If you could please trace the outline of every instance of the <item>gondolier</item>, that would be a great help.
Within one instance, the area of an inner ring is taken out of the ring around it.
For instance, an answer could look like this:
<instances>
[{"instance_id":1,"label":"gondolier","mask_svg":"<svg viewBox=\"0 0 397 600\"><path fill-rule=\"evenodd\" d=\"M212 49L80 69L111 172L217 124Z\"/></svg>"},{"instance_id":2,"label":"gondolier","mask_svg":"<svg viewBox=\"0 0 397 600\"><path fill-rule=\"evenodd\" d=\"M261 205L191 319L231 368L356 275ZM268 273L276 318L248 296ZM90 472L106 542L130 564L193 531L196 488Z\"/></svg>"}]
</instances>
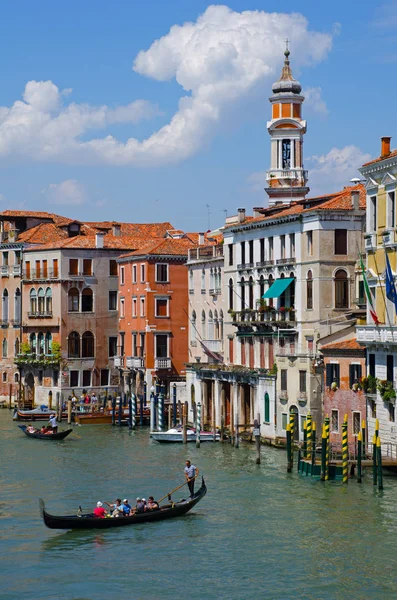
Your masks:
<instances>
[{"instance_id":1,"label":"gondolier","mask_svg":"<svg viewBox=\"0 0 397 600\"><path fill-rule=\"evenodd\" d=\"M50 425L54 433L57 433L58 431L58 426L56 416L54 413L50 415L49 424Z\"/></svg>"},{"instance_id":2,"label":"gondolier","mask_svg":"<svg viewBox=\"0 0 397 600\"><path fill-rule=\"evenodd\" d=\"M194 494L194 489L195 479L198 475L199 472L197 468L193 465L191 463L188 459L187 461L184 470L185 475L191 496L192 498Z\"/></svg>"}]
</instances>

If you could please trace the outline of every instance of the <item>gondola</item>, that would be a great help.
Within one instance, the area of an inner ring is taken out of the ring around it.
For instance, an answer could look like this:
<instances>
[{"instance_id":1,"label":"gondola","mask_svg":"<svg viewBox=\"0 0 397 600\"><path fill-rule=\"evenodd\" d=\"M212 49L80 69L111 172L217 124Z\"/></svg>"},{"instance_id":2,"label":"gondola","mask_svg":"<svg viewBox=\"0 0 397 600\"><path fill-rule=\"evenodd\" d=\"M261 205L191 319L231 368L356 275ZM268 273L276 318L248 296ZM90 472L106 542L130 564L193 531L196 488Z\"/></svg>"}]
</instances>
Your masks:
<instances>
[{"instance_id":1,"label":"gondola","mask_svg":"<svg viewBox=\"0 0 397 600\"><path fill-rule=\"evenodd\" d=\"M58 516L50 515L45 509L44 501L40 498L39 503L41 515L46 526L52 529L105 529L130 525L135 525L140 523L153 522L183 516L195 506L205 495L207 491L204 479L202 477L202 484L199 490L190 499L184 499L174 503L168 504L156 510L139 513L128 517L108 518L95 518L92 513L84 514L80 516L73 515L67 516Z\"/></svg>"},{"instance_id":2,"label":"gondola","mask_svg":"<svg viewBox=\"0 0 397 600\"><path fill-rule=\"evenodd\" d=\"M17 425L28 437L40 439L53 440L63 440L74 430L70 429L52 434L44 434L38 431L34 433L28 432L26 425Z\"/></svg>"}]
</instances>

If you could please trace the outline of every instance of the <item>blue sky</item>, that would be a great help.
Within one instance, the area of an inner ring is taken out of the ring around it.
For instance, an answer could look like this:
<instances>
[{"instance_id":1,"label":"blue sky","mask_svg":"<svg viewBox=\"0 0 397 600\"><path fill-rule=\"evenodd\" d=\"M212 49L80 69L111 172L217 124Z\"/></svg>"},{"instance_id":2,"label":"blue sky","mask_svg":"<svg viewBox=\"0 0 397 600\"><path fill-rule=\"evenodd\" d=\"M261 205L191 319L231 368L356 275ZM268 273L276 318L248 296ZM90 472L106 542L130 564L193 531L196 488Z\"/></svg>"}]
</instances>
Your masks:
<instances>
[{"instance_id":1,"label":"blue sky","mask_svg":"<svg viewBox=\"0 0 397 600\"><path fill-rule=\"evenodd\" d=\"M269 165L269 139L265 125L270 116L268 99L272 83L280 74L284 37L291 39L291 65L307 96L303 111L308 123L304 152L312 194L341 189L356 173L354 168L380 151L380 135L396 136L395 106L397 49L397 3L362 0L359 4L337 0L327 4L306 0L281 2L229 2L225 5L212 5L197 0L160 2L70 0L66 3L3 0L0 27L1 84L0 101L0 208L48 210L82 219L140 221L169 220L176 226L193 232L222 224L225 209L231 215L240 205L248 210L266 203L264 173Z\"/></svg>"}]
</instances>

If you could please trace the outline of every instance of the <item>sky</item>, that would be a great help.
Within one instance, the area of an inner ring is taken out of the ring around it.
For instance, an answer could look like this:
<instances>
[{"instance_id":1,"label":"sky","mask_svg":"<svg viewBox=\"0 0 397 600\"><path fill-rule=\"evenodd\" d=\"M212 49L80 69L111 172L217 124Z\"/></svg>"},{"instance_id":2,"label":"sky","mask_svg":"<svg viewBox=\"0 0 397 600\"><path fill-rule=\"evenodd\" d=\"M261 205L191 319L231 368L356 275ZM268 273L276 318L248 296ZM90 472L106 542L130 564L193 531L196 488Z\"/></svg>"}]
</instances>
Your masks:
<instances>
[{"instance_id":1,"label":"sky","mask_svg":"<svg viewBox=\"0 0 397 600\"><path fill-rule=\"evenodd\" d=\"M201 231L222 226L226 214L235 214L238 207L266 206L265 173L269 166L270 139L265 126L270 117L271 85L280 75L286 38L290 40L292 74L301 82L306 99L302 110L308 126L304 146L304 167L309 170L310 196L337 191L358 175L356 167L380 153L380 136L397 136L394 99L397 92L397 1L321 2L317 0L251 1L230 1L226 4L209 4L200 0L94 0L71 0L61 3L50 0L3 0L0 30L0 210L13 209L45 210L83 220L112 220L138 222L167 221L186 231Z\"/></svg>"}]
</instances>

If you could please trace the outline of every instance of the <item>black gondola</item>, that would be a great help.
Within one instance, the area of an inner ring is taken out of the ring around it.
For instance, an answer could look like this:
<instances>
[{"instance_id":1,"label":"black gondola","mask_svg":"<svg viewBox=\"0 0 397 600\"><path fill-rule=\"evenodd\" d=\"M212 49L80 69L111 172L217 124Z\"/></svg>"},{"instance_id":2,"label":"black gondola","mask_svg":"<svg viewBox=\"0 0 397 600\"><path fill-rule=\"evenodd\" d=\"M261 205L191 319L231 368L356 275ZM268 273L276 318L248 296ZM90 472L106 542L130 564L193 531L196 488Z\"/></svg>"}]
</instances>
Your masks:
<instances>
[{"instance_id":1,"label":"black gondola","mask_svg":"<svg viewBox=\"0 0 397 600\"><path fill-rule=\"evenodd\" d=\"M20 425L18 426L28 437L40 439L55 440L62 440L68 436L73 430L71 429L51 434L45 434L38 431L34 433L28 432L26 425Z\"/></svg>"},{"instance_id":2,"label":"black gondola","mask_svg":"<svg viewBox=\"0 0 397 600\"><path fill-rule=\"evenodd\" d=\"M50 515L45 509L44 501L40 498L39 503L41 515L46 526L52 529L105 529L142 523L158 521L185 515L189 511L204 497L207 491L204 479L202 477L202 484L199 490L195 493L193 497L169 504L156 510L139 513L128 517L110 518L95 518L92 513L87 514L66 516L58 516Z\"/></svg>"}]
</instances>

